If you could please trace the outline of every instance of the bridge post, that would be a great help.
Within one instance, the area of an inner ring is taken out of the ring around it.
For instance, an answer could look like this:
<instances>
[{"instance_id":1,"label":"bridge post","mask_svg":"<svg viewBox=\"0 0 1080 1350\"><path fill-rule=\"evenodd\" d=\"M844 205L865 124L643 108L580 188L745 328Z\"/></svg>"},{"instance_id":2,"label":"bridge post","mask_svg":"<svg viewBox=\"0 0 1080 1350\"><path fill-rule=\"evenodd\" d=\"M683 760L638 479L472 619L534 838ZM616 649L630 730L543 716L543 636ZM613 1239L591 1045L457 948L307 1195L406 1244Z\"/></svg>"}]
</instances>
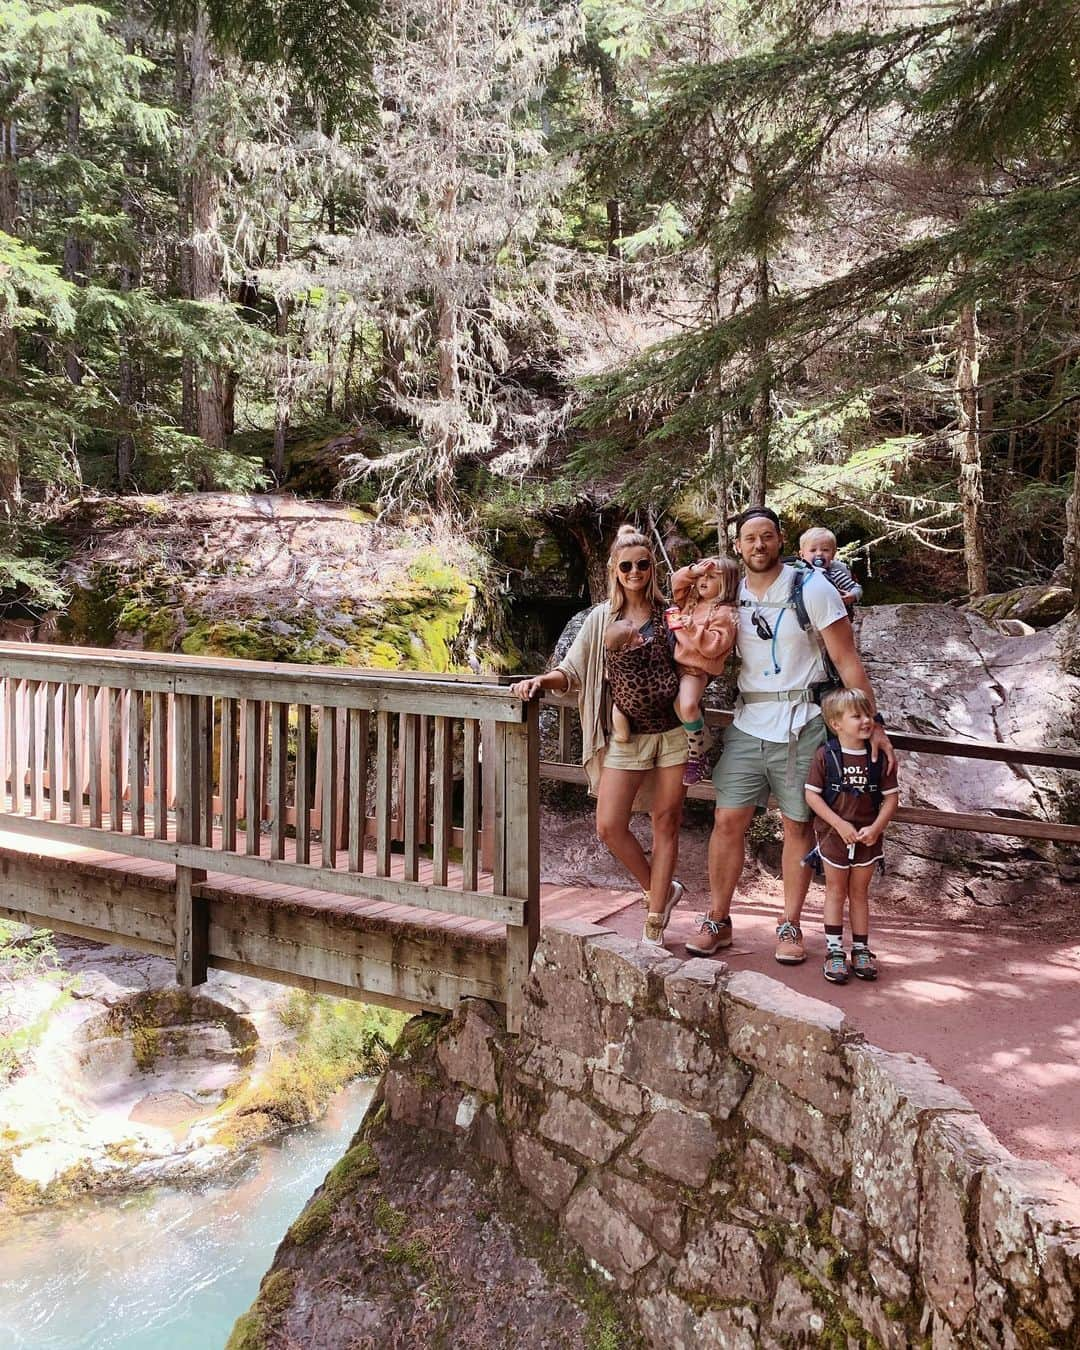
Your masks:
<instances>
[{"instance_id":1,"label":"bridge post","mask_svg":"<svg viewBox=\"0 0 1080 1350\"><path fill-rule=\"evenodd\" d=\"M502 752L500 757L501 817L499 824L501 835L496 882L496 890L501 875L505 877L505 894L525 900L524 923L520 926L508 926L506 948L506 996L508 1029L515 1034L521 1030L524 1012L524 989L539 936L540 915L539 848L539 705L536 701L523 705L524 719L521 724L499 723Z\"/></svg>"},{"instance_id":2,"label":"bridge post","mask_svg":"<svg viewBox=\"0 0 1080 1350\"><path fill-rule=\"evenodd\" d=\"M178 694L175 699L176 739L176 829L178 843L210 843L201 796L204 780L209 783L212 771L207 750L207 720L213 716L213 702L196 695ZM206 982L209 948L209 908L207 902L193 893L193 884L205 879L206 871L178 865L176 869L175 894L175 950L177 983L188 988Z\"/></svg>"}]
</instances>

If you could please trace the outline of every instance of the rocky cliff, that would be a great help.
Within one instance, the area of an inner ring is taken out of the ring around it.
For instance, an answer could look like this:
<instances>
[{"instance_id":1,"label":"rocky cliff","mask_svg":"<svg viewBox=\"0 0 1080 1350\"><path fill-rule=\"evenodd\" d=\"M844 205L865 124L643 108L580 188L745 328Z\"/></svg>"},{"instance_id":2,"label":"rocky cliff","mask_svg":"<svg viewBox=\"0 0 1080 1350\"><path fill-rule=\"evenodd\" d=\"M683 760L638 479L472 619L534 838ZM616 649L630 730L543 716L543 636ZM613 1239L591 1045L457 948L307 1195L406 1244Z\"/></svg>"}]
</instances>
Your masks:
<instances>
[{"instance_id":1,"label":"rocky cliff","mask_svg":"<svg viewBox=\"0 0 1080 1350\"><path fill-rule=\"evenodd\" d=\"M529 981L523 1034L510 1038L494 1008L471 1001L451 1020L426 1019L410 1024L357 1139L284 1239L254 1307L236 1326L230 1349L385 1345L662 1347L666 1350L773 1350L798 1346L1029 1350L1080 1345L1080 1192L1050 1167L1015 1159L992 1137L969 1103L922 1061L869 1046L838 1009L793 993L767 977L700 960L683 962L583 923L546 926ZM574 1249L600 1283L587 1284Z\"/></svg>"}]
</instances>

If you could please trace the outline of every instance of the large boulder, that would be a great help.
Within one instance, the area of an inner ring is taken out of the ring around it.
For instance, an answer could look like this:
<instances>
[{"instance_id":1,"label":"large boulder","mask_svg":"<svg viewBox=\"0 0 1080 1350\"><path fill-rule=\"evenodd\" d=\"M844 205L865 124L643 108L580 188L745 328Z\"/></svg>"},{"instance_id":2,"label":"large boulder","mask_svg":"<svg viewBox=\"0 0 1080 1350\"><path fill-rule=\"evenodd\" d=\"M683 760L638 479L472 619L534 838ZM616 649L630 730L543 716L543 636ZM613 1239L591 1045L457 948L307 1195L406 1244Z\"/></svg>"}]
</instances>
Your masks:
<instances>
[{"instance_id":1,"label":"large boulder","mask_svg":"<svg viewBox=\"0 0 1080 1350\"><path fill-rule=\"evenodd\" d=\"M860 609L857 620L859 648L889 725L899 730L961 740L981 740L1019 747L1077 749L1080 729L1080 679L1066 670L1056 629L1009 636L978 614L941 605L897 605ZM1057 770L911 752L904 755L901 778L903 803L944 811L1067 821L1075 819L1077 801L1071 775ZM989 904L1013 898L1010 891L1028 886L1033 870L1049 872L1070 866L1043 841L899 826L890 856L894 873L922 872L944 863L978 865L980 897Z\"/></svg>"}]
</instances>

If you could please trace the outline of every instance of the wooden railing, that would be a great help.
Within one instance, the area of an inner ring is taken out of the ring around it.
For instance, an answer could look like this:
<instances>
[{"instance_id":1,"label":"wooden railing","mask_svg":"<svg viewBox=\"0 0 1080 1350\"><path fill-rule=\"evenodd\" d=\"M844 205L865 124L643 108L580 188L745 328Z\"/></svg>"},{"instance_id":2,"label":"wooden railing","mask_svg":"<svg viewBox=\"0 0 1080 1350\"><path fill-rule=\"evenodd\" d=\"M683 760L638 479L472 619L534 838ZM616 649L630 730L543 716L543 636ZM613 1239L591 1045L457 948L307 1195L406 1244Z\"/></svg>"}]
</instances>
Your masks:
<instances>
[{"instance_id":1,"label":"wooden railing","mask_svg":"<svg viewBox=\"0 0 1080 1350\"><path fill-rule=\"evenodd\" d=\"M1008 745L1000 743L937 737L889 729L890 740L897 750L937 756L949 756L977 761L998 761L1014 766L1046 767L1080 772L1080 752ZM895 818L898 822L941 829L1039 839L1080 845L1080 826L1019 816L1015 814L961 813L901 805ZM585 771L571 756L577 717L576 699L566 694L546 694L542 702L556 711L556 759L541 759L540 777L550 780L585 784ZM712 802L715 796L712 784L706 781L688 789L688 797ZM715 728L732 721L733 712L712 710L705 713L706 722Z\"/></svg>"},{"instance_id":2,"label":"wooden railing","mask_svg":"<svg viewBox=\"0 0 1080 1350\"><path fill-rule=\"evenodd\" d=\"M209 943L209 914L197 886L212 872L486 920L506 926L506 1002L512 1023L520 1018L522 990L539 931L538 759L537 712L495 685L469 679L406 677L304 666L0 642L0 829L175 865L177 979L189 986L206 980ZM430 854L431 880L419 877ZM392 852L404 859L392 876Z\"/></svg>"}]
</instances>

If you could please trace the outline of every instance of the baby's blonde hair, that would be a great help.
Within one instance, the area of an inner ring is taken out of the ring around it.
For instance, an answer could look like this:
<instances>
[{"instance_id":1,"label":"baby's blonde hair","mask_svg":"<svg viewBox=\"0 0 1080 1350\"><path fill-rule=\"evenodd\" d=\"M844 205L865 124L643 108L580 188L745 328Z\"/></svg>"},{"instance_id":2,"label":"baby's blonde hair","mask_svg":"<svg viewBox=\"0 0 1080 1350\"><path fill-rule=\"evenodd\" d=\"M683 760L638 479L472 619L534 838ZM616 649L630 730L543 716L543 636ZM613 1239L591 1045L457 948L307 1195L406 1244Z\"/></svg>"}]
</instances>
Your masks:
<instances>
[{"instance_id":1,"label":"baby's blonde hair","mask_svg":"<svg viewBox=\"0 0 1080 1350\"><path fill-rule=\"evenodd\" d=\"M822 698L821 705L822 715L828 727L834 729L840 718L847 711L854 710L869 716L873 715L873 706L869 698L863 690L856 688L844 688L831 691Z\"/></svg>"},{"instance_id":2,"label":"baby's blonde hair","mask_svg":"<svg viewBox=\"0 0 1080 1350\"><path fill-rule=\"evenodd\" d=\"M610 619L620 618L625 602L625 591L619 579L618 564L620 552L628 548L644 548L648 550L652 563L650 599L663 605L664 598L656 577L656 561L650 540L633 524L623 524L618 531L610 552L607 565L609 578L609 607Z\"/></svg>"},{"instance_id":3,"label":"baby's blonde hair","mask_svg":"<svg viewBox=\"0 0 1080 1350\"><path fill-rule=\"evenodd\" d=\"M813 539L820 537L826 539L834 549L838 546L835 534L826 527L811 527L802 533L799 540L799 552Z\"/></svg>"}]
</instances>

